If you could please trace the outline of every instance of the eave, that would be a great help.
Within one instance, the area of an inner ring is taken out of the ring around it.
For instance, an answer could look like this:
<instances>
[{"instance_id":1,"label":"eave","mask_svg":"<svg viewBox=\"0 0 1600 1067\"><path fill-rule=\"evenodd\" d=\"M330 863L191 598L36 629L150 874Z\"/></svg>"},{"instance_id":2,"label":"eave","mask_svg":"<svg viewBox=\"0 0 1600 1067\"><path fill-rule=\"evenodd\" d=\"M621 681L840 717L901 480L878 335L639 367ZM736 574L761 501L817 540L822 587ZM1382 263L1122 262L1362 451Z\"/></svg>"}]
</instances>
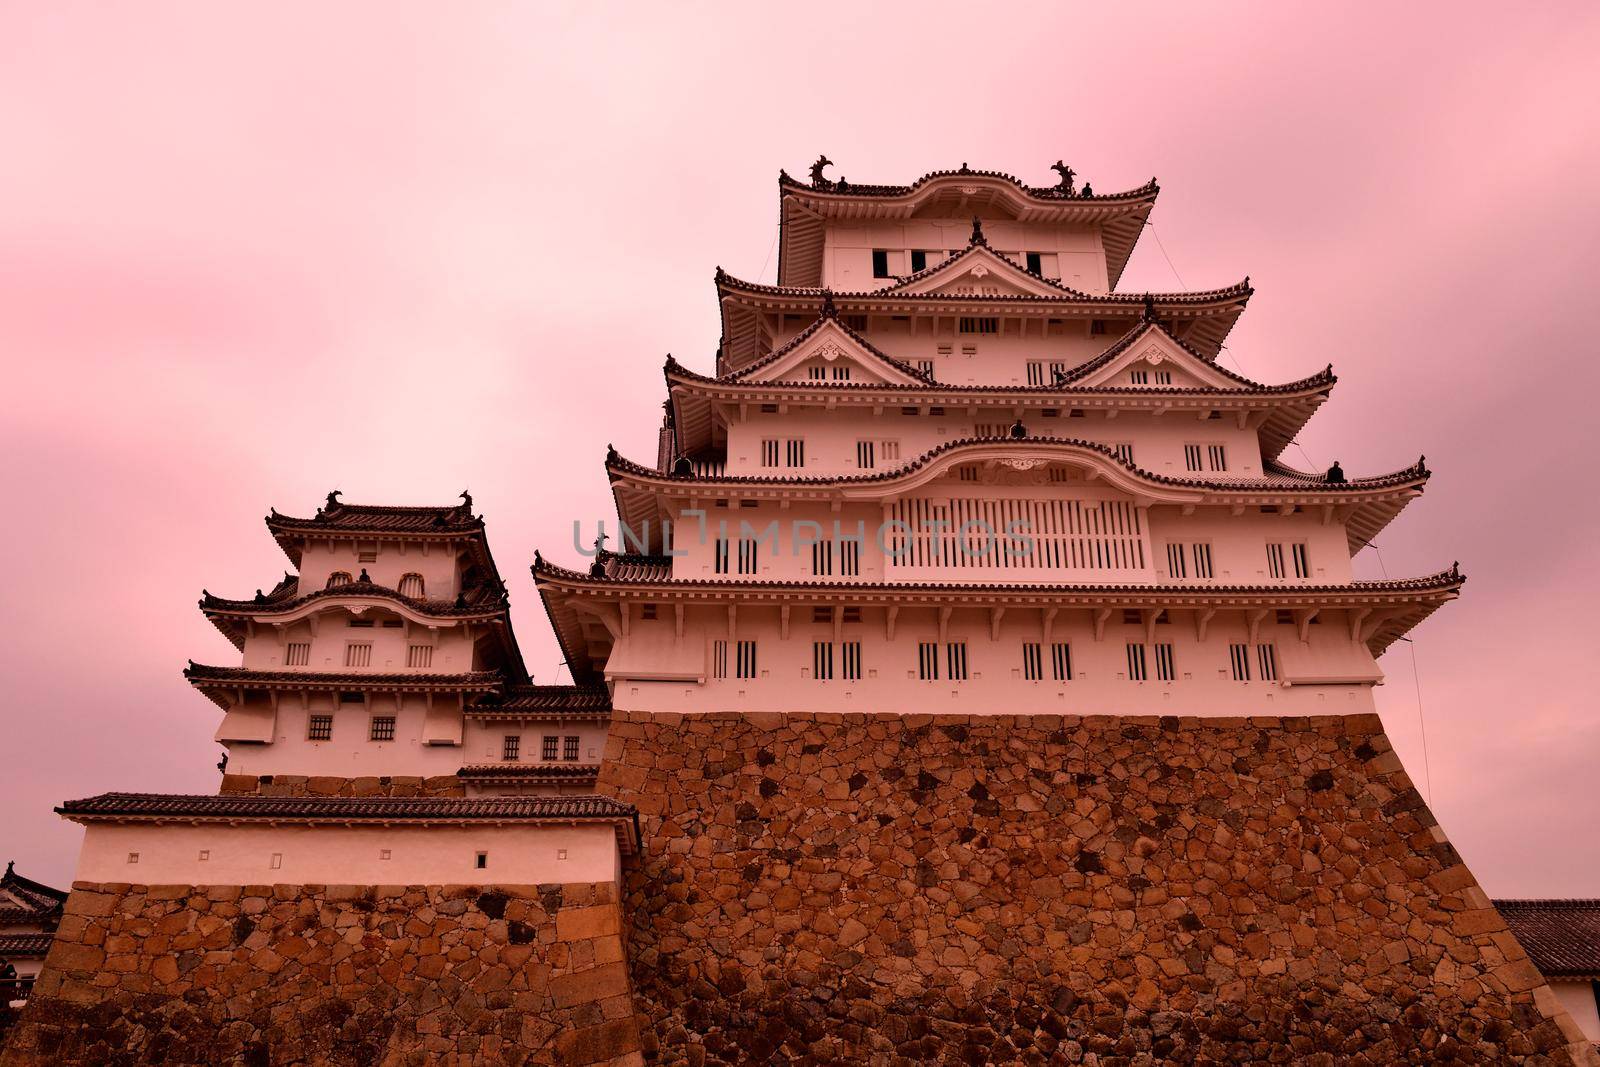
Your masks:
<instances>
[{"instance_id":1,"label":"eave","mask_svg":"<svg viewBox=\"0 0 1600 1067\"><path fill-rule=\"evenodd\" d=\"M186 680L225 710L240 702L242 694L249 691L289 692L350 691L402 693L431 693L490 694L499 692L506 682L499 671L480 671L451 674L382 672L362 673L344 671L323 673L283 670L258 670L201 665L191 662L183 672Z\"/></svg>"},{"instance_id":2,"label":"eave","mask_svg":"<svg viewBox=\"0 0 1600 1067\"><path fill-rule=\"evenodd\" d=\"M70 821L81 823L130 823L194 825L203 824L330 827L380 826L585 825L613 825L623 854L637 853L640 839L636 808L604 796L533 796L462 798L420 797L397 798L291 797L137 794L114 793L63 803L54 810Z\"/></svg>"},{"instance_id":3,"label":"eave","mask_svg":"<svg viewBox=\"0 0 1600 1067\"><path fill-rule=\"evenodd\" d=\"M1145 304L1146 294L1081 294L1063 289L1059 295L993 297L913 294L888 290L874 292L835 292L831 295L841 315L867 315L869 335L872 317L908 316L914 319L953 319L965 315L989 315L1029 322L1068 320L1080 323L1086 331L1093 320L1132 324ZM820 288L769 286L739 280L719 270L715 278L721 312L722 344L718 359L719 371L726 373L763 357L773 346L774 337L787 331L793 320L809 322L816 316L824 293ZM1213 360L1242 312L1253 291L1248 279L1233 286L1209 291L1148 294L1162 319L1170 324L1175 335Z\"/></svg>"},{"instance_id":4,"label":"eave","mask_svg":"<svg viewBox=\"0 0 1600 1067\"><path fill-rule=\"evenodd\" d=\"M1126 494L1144 506L1227 507L1237 516L1250 508L1270 507L1281 512L1317 509L1324 523L1338 521L1344 524L1352 553L1373 539L1425 485L1431 474L1422 462L1382 476L1331 483L1316 476L1273 465L1270 478L1219 480L1179 478L1150 472L1124 461L1106 444L1074 438L1031 437L1023 438L968 438L949 442L891 470L865 475L812 477L767 477L665 473L625 459L613 452L607 455L606 468L621 524L639 536L648 530L647 551L664 551L662 520L676 517L672 503L708 499L824 502L831 505L892 499L922 487L958 465L1041 457L1086 470L1089 478Z\"/></svg>"},{"instance_id":5,"label":"eave","mask_svg":"<svg viewBox=\"0 0 1600 1067\"><path fill-rule=\"evenodd\" d=\"M1465 580L1457 568L1416 579L1353 582L1346 585L1296 585L1250 586L1210 584L1158 585L1059 585L1004 583L872 583L803 581L681 580L669 578L670 561L661 561L654 577L612 578L561 568L536 558L534 577L574 676L596 676L619 632L605 636L635 603L667 604L674 610L686 606L768 607L833 605L886 608L1085 609L1114 612L1123 609L1266 612L1285 609L1305 614L1331 608L1350 612L1352 632L1376 656L1445 603L1458 597Z\"/></svg>"},{"instance_id":6,"label":"eave","mask_svg":"<svg viewBox=\"0 0 1600 1067\"><path fill-rule=\"evenodd\" d=\"M492 763L462 766L456 773L459 780L476 784L513 785L521 784L538 785L563 785L593 783L598 777L600 764L546 764Z\"/></svg>"},{"instance_id":7,"label":"eave","mask_svg":"<svg viewBox=\"0 0 1600 1067\"><path fill-rule=\"evenodd\" d=\"M1212 412L1230 412L1258 429L1265 456L1276 458L1329 396L1337 379L1330 369L1294 382L1273 386L1250 384L1233 390L1152 386L1086 387L1069 384L1033 387L935 384L916 386L845 382L750 382L695 374L669 358L665 372L678 448L685 455L699 455L723 444L717 430L731 417L742 417L750 405L869 409L873 416L911 406L965 409L971 414L994 408L1017 420L1044 409L1071 409L1105 414L1132 413L1208 418Z\"/></svg>"}]
</instances>

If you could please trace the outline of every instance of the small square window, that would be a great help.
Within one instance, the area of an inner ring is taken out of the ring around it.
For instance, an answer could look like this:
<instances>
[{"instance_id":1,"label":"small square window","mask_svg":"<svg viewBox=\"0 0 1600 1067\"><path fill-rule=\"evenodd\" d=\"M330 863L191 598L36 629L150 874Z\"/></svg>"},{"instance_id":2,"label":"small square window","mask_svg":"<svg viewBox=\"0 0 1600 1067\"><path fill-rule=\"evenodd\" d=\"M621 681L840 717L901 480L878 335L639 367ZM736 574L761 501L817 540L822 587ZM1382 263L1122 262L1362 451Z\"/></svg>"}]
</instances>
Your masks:
<instances>
[{"instance_id":1,"label":"small square window","mask_svg":"<svg viewBox=\"0 0 1600 1067\"><path fill-rule=\"evenodd\" d=\"M202 862L208 861L210 853L208 849L201 849L198 854L198 860Z\"/></svg>"},{"instance_id":2,"label":"small square window","mask_svg":"<svg viewBox=\"0 0 1600 1067\"><path fill-rule=\"evenodd\" d=\"M380 850L380 859L385 861L390 860L392 854L390 849L385 848Z\"/></svg>"},{"instance_id":3,"label":"small square window","mask_svg":"<svg viewBox=\"0 0 1600 1067\"><path fill-rule=\"evenodd\" d=\"M475 863L476 869L486 869L488 862L488 853L483 851L476 852Z\"/></svg>"},{"instance_id":4,"label":"small square window","mask_svg":"<svg viewBox=\"0 0 1600 1067\"><path fill-rule=\"evenodd\" d=\"M137 852L129 852L127 860L128 864L137 864L141 855Z\"/></svg>"},{"instance_id":5,"label":"small square window","mask_svg":"<svg viewBox=\"0 0 1600 1067\"><path fill-rule=\"evenodd\" d=\"M271 869L282 869L283 853L272 853L269 865Z\"/></svg>"}]
</instances>

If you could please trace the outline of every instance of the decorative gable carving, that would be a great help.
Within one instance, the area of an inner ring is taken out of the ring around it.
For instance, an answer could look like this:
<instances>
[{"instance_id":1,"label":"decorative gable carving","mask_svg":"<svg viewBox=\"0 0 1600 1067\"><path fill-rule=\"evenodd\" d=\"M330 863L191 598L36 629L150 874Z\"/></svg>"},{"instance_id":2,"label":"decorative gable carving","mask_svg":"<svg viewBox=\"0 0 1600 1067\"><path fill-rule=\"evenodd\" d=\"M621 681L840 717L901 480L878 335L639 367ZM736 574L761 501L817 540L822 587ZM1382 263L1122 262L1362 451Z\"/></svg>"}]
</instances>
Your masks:
<instances>
[{"instance_id":1,"label":"decorative gable carving","mask_svg":"<svg viewBox=\"0 0 1600 1067\"><path fill-rule=\"evenodd\" d=\"M827 319L815 328L815 332L781 349L769 363L752 367L747 374L738 375L742 380L758 382L815 383L809 370L820 364L830 367L829 381L874 384L921 384L917 378L864 344L834 319Z\"/></svg>"}]
</instances>

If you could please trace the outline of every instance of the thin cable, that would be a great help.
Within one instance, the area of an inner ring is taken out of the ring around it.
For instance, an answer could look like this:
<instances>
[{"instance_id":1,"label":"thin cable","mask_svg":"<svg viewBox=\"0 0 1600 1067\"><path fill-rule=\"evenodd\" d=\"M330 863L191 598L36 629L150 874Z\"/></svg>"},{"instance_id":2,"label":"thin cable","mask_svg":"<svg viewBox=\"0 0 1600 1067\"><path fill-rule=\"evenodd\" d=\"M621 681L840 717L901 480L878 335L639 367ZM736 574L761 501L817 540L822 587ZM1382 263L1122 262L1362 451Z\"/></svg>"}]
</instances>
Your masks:
<instances>
[{"instance_id":1,"label":"thin cable","mask_svg":"<svg viewBox=\"0 0 1600 1067\"><path fill-rule=\"evenodd\" d=\"M1401 638L1410 646L1416 699L1417 703L1419 727L1424 758L1424 792L1429 805L1433 804L1431 793L1431 774L1421 687L1414 640L1410 638Z\"/></svg>"},{"instance_id":2,"label":"thin cable","mask_svg":"<svg viewBox=\"0 0 1600 1067\"><path fill-rule=\"evenodd\" d=\"M1187 290L1187 286L1176 269L1171 258L1168 254L1153 222L1147 219L1146 224L1151 230L1159 249L1180 286Z\"/></svg>"},{"instance_id":3,"label":"thin cable","mask_svg":"<svg viewBox=\"0 0 1600 1067\"><path fill-rule=\"evenodd\" d=\"M1416 698L1420 734L1424 758L1424 795L1431 808L1433 802L1431 794L1431 769L1426 732L1420 677L1415 649L1415 639L1403 636L1399 638L1410 646L1415 694ZM1381 552L1375 544L1366 541L1367 547L1372 547L1380 565L1380 569L1385 579L1389 577Z\"/></svg>"},{"instance_id":4,"label":"thin cable","mask_svg":"<svg viewBox=\"0 0 1600 1067\"><path fill-rule=\"evenodd\" d=\"M760 270L756 276L757 283L764 283L765 271L771 260L772 254L777 242L781 229L781 225L775 229L773 238Z\"/></svg>"},{"instance_id":5,"label":"thin cable","mask_svg":"<svg viewBox=\"0 0 1600 1067\"><path fill-rule=\"evenodd\" d=\"M1429 805L1433 804L1431 793L1431 769L1426 732L1422 694L1414 640L1409 637L1400 637L1410 646L1420 734L1424 758L1424 794ZM1147 219L1145 224L1150 228L1159 249L1180 286L1187 288L1162 242L1153 222ZM1373 548L1385 580L1389 577L1379 546L1362 538L1362 547ZM1298 440L1294 438L1293 443L1307 463L1309 470L1321 470ZM1220 345L1220 351L1226 352L1240 374L1248 376L1239 360L1226 345Z\"/></svg>"}]
</instances>

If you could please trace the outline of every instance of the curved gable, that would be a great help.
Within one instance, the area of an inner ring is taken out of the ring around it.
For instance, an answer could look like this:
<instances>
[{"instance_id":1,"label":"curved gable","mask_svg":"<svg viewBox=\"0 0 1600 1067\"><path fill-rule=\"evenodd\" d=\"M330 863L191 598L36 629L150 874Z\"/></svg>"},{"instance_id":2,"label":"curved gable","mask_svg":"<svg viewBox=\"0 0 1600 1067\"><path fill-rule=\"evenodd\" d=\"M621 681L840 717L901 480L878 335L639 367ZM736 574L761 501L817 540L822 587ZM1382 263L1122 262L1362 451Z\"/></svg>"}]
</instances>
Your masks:
<instances>
[{"instance_id":1,"label":"curved gable","mask_svg":"<svg viewBox=\"0 0 1600 1067\"><path fill-rule=\"evenodd\" d=\"M1059 298L1065 295L1083 295L1031 273L982 244L974 244L941 262L882 291L909 295L967 297L1009 297L1026 296Z\"/></svg>"},{"instance_id":2,"label":"curved gable","mask_svg":"<svg viewBox=\"0 0 1600 1067\"><path fill-rule=\"evenodd\" d=\"M918 374L882 353L833 316L826 315L766 359L729 376L729 380L752 383L823 384L828 382L908 385L927 384Z\"/></svg>"}]
</instances>

